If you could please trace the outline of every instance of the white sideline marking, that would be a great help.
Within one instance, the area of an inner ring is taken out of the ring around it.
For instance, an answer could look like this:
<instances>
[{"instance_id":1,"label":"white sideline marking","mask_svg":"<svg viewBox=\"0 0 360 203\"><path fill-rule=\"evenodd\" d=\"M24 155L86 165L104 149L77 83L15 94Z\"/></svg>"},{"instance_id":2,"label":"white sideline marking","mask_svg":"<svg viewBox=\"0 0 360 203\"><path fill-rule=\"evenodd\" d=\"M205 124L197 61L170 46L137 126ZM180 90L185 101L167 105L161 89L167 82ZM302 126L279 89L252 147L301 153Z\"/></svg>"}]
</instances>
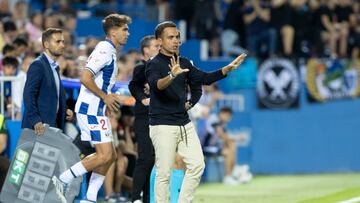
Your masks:
<instances>
[{"instance_id":1,"label":"white sideline marking","mask_svg":"<svg viewBox=\"0 0 360 203\"><path fill-rule=\"evenodd\" d=\"M336 203L356 203L360 202L360 197L356 197L351 199L338 202Z\"/></svg>"}]
</instances>

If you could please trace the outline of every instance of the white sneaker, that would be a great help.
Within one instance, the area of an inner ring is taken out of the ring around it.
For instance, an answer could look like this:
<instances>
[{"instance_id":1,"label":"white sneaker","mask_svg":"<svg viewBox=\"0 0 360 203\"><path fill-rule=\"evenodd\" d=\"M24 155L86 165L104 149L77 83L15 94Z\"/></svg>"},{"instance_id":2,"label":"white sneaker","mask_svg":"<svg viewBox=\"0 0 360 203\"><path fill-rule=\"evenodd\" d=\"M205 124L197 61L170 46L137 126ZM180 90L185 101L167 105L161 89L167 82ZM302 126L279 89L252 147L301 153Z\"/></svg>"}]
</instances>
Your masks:
<instances>
[{"instance_id":1,"label":"white sneaker","mask_svg":"<svg viewBox=\"0 0 360 203\"><path fill-rule=\"evenodd\" d=\"M241 174L243 175L239 177L241 178L238 178L239 183L242 184L250 182L252 180L253 176L250 172L245 173L247 174Z\"/></svg>"},{"instance_id":2,"label":"white sneaker","mask_svg":"<svg viewBox=\"0 0 360 203\"><path fill-rule=\"evenodd\" d=\"M116 198L112 197L105 197L105 202L110 203L116 203L117 202Z\"/></svg>"},{"instance_id":3,"label":"white sneaker","mask_svg":"<svg viewBox=\"0 0 360 203\"><path fill-rule=\"evenodd\" d=\"M136 200L132 203L142 203L142 201L140 200Z\"/></svg>"},{"instance_id":4,"label":"white sneaker","mask_svg":"<svg viewBox=\"0 0 360 203\"><path fill-rule=\"evenodd\" d=\"M223 180L223 183L227 185L238 185L239 183L236 179L231 176L225 176Z\"/></svg>"},{"instance_id":5,"label":"white sneaker","mask_svg":"<svg viewBox=\"0 0 360 203\"><path fill-rule=\"evenodd\" d=\"M240 179L240 177L249 172L249 167L246 163L245 165L237 165L233 168L232 175L234 177L237 179Z\"/></svg>"},{"instance_id":6,"label":"white sneaker","mask_svg":"<svg viewBox=\"0 0 360 203\"><path fill-rule=\"evenodd\" d=\"M122 196L118 196L117 198L117 202L127 202L128 199L127 198Z\"/></svg>"},{"instance_id":7,"label":"white sneaker","mask_svg":"<svg viewBox=\"0 0 360 203\"><path fill-rule=\"evenodd\" d=\"M55 176L53 176L52 179L52 181L54 185L56 192L62 203L67 203L66 196L67 191L68 193L69 188L69 184L63 182L58 178Z\"/></svg>"}]
</instances>

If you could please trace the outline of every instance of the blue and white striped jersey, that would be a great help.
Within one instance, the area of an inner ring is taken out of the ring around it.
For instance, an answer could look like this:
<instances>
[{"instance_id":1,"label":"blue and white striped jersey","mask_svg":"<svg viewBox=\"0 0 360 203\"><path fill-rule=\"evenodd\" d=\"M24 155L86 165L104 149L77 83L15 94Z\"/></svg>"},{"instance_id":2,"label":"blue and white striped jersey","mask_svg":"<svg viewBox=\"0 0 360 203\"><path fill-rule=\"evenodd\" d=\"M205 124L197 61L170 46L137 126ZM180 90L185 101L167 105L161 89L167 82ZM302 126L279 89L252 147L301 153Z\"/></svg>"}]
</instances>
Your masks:
<instances>
[{"instance_id":1,"label":"blue and white striped jersey","mask_svg":"<svg viewBox=\"0 0 360 203\"><path fill-rule=\"evenodd\" d=\"M98 87L103 91L109 94L111 90L115 83L116 77L118 72L116 60L116 49L114 45L110 40L106 39L107 40L99 42L89 57L87 61L86 68L93 73L95 82ZM77 100L75 108L76 113L98 116L104 116L106 108L105 104L99 97L94 94L89 90L82 84L81 86L80 93Z\"/></svg>"}]
</instances>

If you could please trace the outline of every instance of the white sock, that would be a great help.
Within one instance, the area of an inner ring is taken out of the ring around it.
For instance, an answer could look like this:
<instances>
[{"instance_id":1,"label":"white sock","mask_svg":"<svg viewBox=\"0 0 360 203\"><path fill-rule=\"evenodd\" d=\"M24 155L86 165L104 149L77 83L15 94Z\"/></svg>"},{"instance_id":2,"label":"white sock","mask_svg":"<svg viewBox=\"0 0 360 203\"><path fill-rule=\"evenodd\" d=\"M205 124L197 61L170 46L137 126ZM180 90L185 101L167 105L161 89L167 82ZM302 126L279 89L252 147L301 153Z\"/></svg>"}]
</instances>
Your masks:
<instances>
[{"instance_id":1,"label":"white sock","mask_svg":"<svg viewBox=\"0 0 360 203\"><path fill-rule=\"evenodd\" d=\"M89 185L86 196L88 200L95 201L97 201L97 195L99 190L103 183L105 179L105 176L102 175L94 172L93 171L90 180Z\"/></svg>"},{"instance_id":2,"label":"white sock","mask_svg":"<svg viewBox=\"0 0 360 203\"><path fill-rule=\"evenodd\" d=\"M67 170L60 175L60 180L66 183L70 183L73 179L82 175L86 173L87 171L83 165L81 161L75 164Z\"/></svg>"}]
</instances>

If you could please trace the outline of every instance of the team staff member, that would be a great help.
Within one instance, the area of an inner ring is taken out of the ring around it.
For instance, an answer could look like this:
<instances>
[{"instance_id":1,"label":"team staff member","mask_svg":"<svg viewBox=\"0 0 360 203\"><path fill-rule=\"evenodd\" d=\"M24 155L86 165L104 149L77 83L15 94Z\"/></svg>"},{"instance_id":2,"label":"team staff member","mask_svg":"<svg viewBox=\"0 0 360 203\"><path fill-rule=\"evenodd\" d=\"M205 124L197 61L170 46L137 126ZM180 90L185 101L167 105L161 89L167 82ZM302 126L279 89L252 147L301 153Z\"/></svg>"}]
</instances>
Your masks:
<instances>
[{"instance_id":1,"label":"team staff member","mask_svg":"<svg viewBox=\"0 0 360 203\"><path fill-rule=\"evenodd\" d=\"M155 198L156 202L164 203L169 202L169 183L171 168L174 162L176 151L181 156L186 166L186 171L179 198L179 202L186 203L193 201L195 190L198 185L205 166L203 154L198 136L194 126L190 120L187 112L191 107L197 103L201 96L201 85L207 85L223 78L231 71L237 69L247 55L243 54L238 57L228 65L219 70L209 73L204 72L194 67L188 59L175 55L179 53L180 41L180 36L176 26L173 22L167 21L156 26L155 33L155 37L160 41L161 45L160 53L150 61L148 63L146 69L146 76L150 86L150 102L149 113L150 135L155 151L155 163L157 174L155 180ZM191 98L187 100L187 87L190 87Z\"/></svg>"},{"instance_id":2,"label":"team staff member","mask_svg":"<svg viewBox=\"0 0 360 203\"><path fill-rule=\"evenodd\" d=\"M148 108L150 100L148 93L148 85L145 76L145 70L146 62L158 54L160 48L160 44L154 35L146 36L141 40L141 51L144 59L134 68L133 77L129 84L129 90L136 100L135 109L135 116L134 129L137 142L138 157L135 168L133 177L132 200L135 203L141 202L141 190L143 193L143 203L150 203L150 177L152 168L154 164L154 150L149 134L149 125Z\"/></svg>"},{"instance_id":3,"label":"team staff member","mask_svg":"<svg viewBox=\"0 0 360 203\"><path fill-rule=\"evenodd\" d=\"M23 96L24 100L24 114L22 122L22 128L27 128L34 129L36 134L41 135L43 134L45 129L43 124L45 123L57 128L64 129L65 122L65 118L68 120L72 120L75 114L69 109L66 110L66 100L65 91L61 83L59 73L59 66L56 60L63 54L65 47L63 32L61 29L53 28L48 28L42 35L42 43L45 51L37 58L32 62L27 73L27 79L25 84Z\"/></svg>"}]
</instances>

